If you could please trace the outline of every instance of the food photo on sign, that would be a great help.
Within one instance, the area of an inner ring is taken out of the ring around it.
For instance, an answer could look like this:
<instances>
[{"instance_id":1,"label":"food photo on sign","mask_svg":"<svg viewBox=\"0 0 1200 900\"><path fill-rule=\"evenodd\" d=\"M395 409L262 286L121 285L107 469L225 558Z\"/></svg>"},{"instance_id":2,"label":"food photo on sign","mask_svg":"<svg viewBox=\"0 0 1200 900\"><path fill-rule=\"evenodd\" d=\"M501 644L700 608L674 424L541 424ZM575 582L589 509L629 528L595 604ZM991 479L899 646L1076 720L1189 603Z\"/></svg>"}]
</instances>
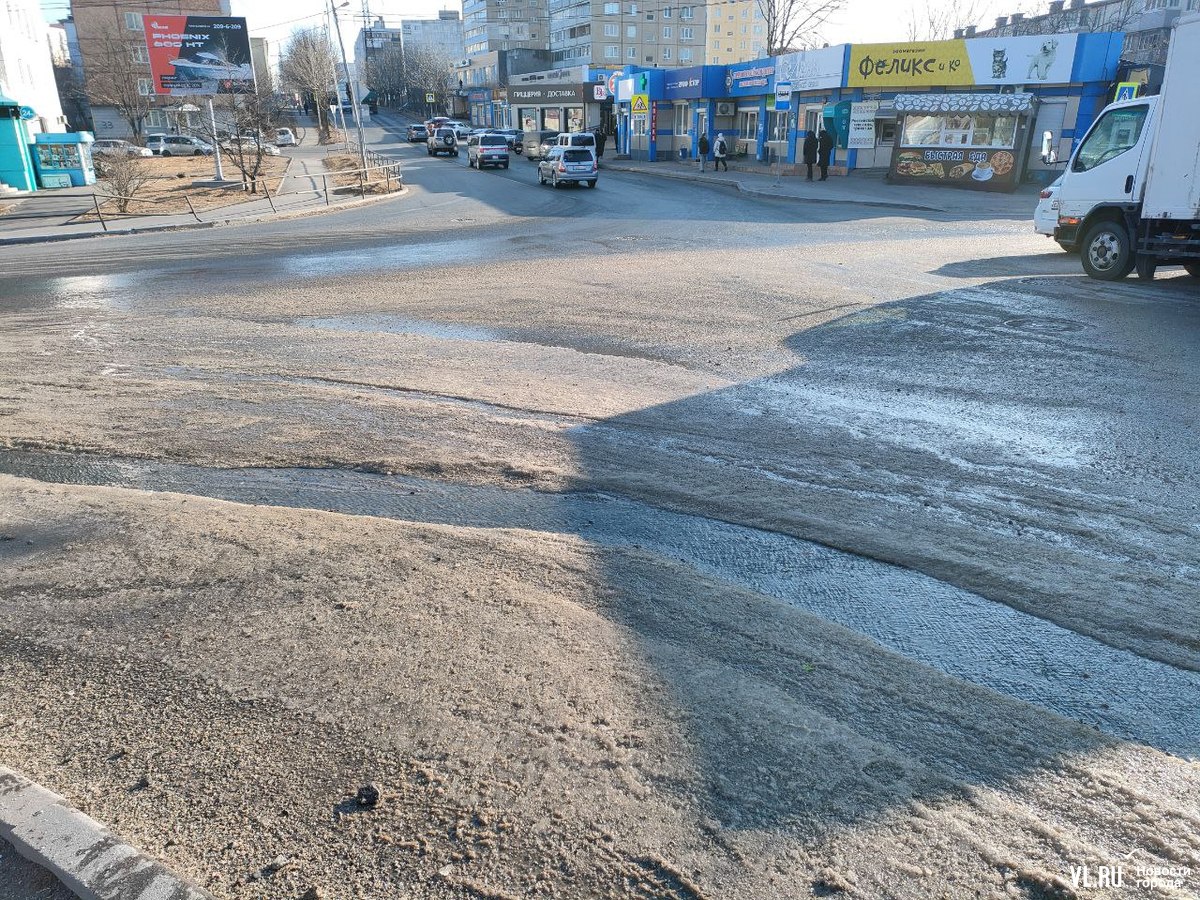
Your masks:
<instances>
[{"instance_id":1,"label":"food photo on sign","mask_svg":"<svg viewBox=\"0 0 1200 900\"><path fill-rule=\"evenodd\" d=\"M253 93L255 89L255 77L251 60L248 31L245 18L183 15L144 15L143 22L148 53L156 94L197 95Z\"/></svg>"}]
</instances>

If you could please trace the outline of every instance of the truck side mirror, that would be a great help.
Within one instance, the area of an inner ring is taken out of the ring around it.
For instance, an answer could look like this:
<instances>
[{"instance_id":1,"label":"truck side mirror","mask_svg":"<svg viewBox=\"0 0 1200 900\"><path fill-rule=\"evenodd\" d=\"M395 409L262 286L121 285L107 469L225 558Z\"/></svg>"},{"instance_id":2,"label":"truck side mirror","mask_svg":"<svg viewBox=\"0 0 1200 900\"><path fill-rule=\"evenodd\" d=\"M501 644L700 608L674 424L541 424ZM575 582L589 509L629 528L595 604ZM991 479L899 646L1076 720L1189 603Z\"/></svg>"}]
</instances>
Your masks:
<instances>
[{"instance_id":1,"label":"truck side mirror","mask_svg":"<svg viewBox=\"0 0 1200 900\"><path fill-rule=\"evenodd\" d=\"M1045 164L1050 165L1057 162L1057 153L1054 147L1054 137L1053 132L1047 130L1042 133L1041 158Z\"/></svg>"}]
</instances>

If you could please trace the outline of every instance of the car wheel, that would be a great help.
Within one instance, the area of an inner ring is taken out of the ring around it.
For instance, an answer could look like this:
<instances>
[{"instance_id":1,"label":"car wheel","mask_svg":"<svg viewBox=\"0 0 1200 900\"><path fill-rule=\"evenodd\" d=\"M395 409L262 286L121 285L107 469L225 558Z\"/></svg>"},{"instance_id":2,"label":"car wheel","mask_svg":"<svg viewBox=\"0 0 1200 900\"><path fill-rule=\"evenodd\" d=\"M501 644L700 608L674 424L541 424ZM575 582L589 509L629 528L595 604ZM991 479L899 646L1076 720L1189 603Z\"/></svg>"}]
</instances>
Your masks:
<instances>
[{"instance_id":1,"label":"car wheel","mask_svg":"<svg viewBox=\"0 0 1200 900\"><path fill-rule=\"evenodd\" d=\"M561 186L557 173L552 175L552 187L558 190Z\"/></svg>"},{"instance_id":2,"label":"car wheel","mask_svg":"<svg viewBox=\"0 0 1200 900\"><path fill-rule=\"evenodd\" d=\"M202 156L204 155L204 151L200 149L196 149L193 153L193 156Z\"/></svg>"},{"instance_id":3,"label":"car wheel","mask_svg":"<svg viewBox=\"0 0 1200 900\"><path fill-rule=\"evenodd\" d=\"M587 187L592 189L596 187L597 181L595 179L587 181Z\"/></svg>"},{"instance_id":4,"label":"car wheel","mask_svg":"<svg viewBox=\"0 0 1200 900\"><path fill-rule=\"evenodd\" d=\"M164 157L168 158L172 156L171 152L167 150L163 149L165 150L161 151L161 156Z\"/></svg>"},{"instance_id":5,"label":"car wheel","mask_svg":"<svg viewBox=\"0 0 1200 900\"><path fill-rule=\"evenodd\" d=\"M508 162L504 162L501 167L506 170L510 167Z\"/></svg>"},{"instance_id":6,"label":"car wheel","mask_svg":"<svg viewBox=\"0 0 1200 900\"><path fill-rule=\"evenodd\" d=\"M1189 262L1183 264L1183 267L1190 276L1194 278L1200 278L1200 262Z\"/></svg>"},{"instance_id":7,"label":"car wheel","mask_svg":"<svg viewBox=\"0 0 1200 900\"><path fill-rule=\"evenodd\" d=\"M475 167L475 163L469 156L468 161L468 166L469 168L473 168Z\"/></svg>"},{"instance_id":8,"label":"car wheel","mask_svg":"<svg viewBox=\"0 0 1200 900\"><path fill-rule=\"evenodd\" d=\"M539 185L544 186L546 182L543 174L539 167L538 174L538 181Z\"/></svg>"},{"instance_id":9,"label":"car wheel","mask_svg":"<svg viewBox=\"0 0 1200 900\"><path fill-rule=\"evenodd\" d=\"M1110 220L1098 223L1089 232L1081 244L1081 260L1084 271L1090 276L1099 280L1112 281L1124 279L1134 269L1135 261L1128 230L1119 222Z\"/></svg>"}]
</instances>

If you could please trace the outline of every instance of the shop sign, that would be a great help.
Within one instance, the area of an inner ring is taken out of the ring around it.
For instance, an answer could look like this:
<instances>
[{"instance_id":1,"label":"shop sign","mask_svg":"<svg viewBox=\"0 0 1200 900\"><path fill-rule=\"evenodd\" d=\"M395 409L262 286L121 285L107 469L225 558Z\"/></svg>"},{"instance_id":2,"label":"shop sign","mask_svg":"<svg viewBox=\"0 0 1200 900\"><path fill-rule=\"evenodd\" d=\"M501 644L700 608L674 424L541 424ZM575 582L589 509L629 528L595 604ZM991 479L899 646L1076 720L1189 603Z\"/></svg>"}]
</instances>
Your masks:
<instances>
[{"instance_id":1,"label":"shop sign","mask_svg":"<svg viewBox=\"0 0 1200 900\"><path fill-rule=\"evenodd\" d=\"M1010 149L985 149L897 148L893 153L890 177L893 181L916 183L940 183L985 190L1010 189L1017 179L1016 152Z\"/></svg>"},{"instance_id":2,"label":"shop sign","mask_svg":"<svg viewBox=\"0 0 1200 900\"><path fill-rule=\"evenodd\" d=\"M872 44L852 45L849 71L847 78L848 86L865 88L1035 84L1065 84L1071 82L1078 35L1058 34L890 44Z\"/></svg>"},{"instance_id":3,"label":"shop sign","mask_svg":"<svg viewBox=\"0 0 1200 900\"><path fill-rule=\"evenodd\" d=\"M652 104L650 112L650 128L649 126L650 139L652 142L656 140L657 136L657 104Z\"/></svg>"},{"instance_id":4,"label":"shop sign","mask_svg":"<svg viewBox=\"0 0 1200 900\"><path fill-rule=\"evenodd\" d=\"M851 103L848 131L847 149L869 149L874 148L876 140L876 133L875 129L876 115L880 107L880 101L865 101Z\"/></svg>"},{"instance_id":5,"label":"shop sign","mask_svg":"<svg viewBox=\"0 0 1200 900\"><path fill-rule=\"evenodd\" d=\"M36 117L36 112L34 108L30 106L24 105L19 107L19 115L21 120L30 121Z\"/></svg>"},{"instance_id":6,"label":"shop sign","mask_svg":"<svg viewBox=\"0 0 1200 900\"><path fill-rule=\"evenodd\" d=\"M790 99L792 91L792 86L790 82L776 82L773 108L777 111L785 111L790 109Z\"/></svg>"},{"instance_id":7,"label":"shop sign","mask_svg":"<svg viewBox=\"0 0 1200 900\"><path fill-rule=\"evenodd\" d=\"M646 114L649 110L649 100L647 94L634 94L631 103L631 112L636 115Z\"/></svg>"},{"instance_id":8,"label":"shop sign","mask_svg":"<svg viewBox=\"0 0 1200 900\"><path fill-rule=\"evenodd\" d=\"M608 92L606 86L602 84L593 85L593 99L599 102L602 102L608 99Z\"/></svg>"},{"instance_id":9,"label":"shop sign","mask_svg":"<svg viewBox=\"0 0 1200 900\"><path fill-rule=\"evenodd\" d=\"M765 95L772 92L775 70L774 60L758 61L739 68L731 66L727 69L726 82L726 88L727 96L748 96Z\"/></svg>"},{"instance_id":10,"label":"shop sign","mask_svg":"<svg viewBox=\"0 0 1200 900\"><path fill-rule=\"evenodd\" d=\"M615 95L617 91L617 82L620 76L620 72L614 72L607 78L607 87L610 95Z\"/></svg>"},{"instance_id":11,"label":"shop sign","mask_svg":"<svg viewBox=\"0 0 1200 900\"><path fill-rule=\"evenodd\" d=\"M583 86L528 88L509 85L509 97L511 102L552 104L569 101L582 102L591 97L590 87L586 93Z\"/></svg>"},{"instance_id":12,"label":"shop sign","mask_svg":"<svg viewBox=\"0 0 1200 900\"><path fill-rule=\"evenodd\" d=\"M784 54L777 58L775 65L775 74L776 82L790 82L794 91L806 91L842 87L843 81L845 54L845 44L834 47Z\"/></svg>"}]
</instances>

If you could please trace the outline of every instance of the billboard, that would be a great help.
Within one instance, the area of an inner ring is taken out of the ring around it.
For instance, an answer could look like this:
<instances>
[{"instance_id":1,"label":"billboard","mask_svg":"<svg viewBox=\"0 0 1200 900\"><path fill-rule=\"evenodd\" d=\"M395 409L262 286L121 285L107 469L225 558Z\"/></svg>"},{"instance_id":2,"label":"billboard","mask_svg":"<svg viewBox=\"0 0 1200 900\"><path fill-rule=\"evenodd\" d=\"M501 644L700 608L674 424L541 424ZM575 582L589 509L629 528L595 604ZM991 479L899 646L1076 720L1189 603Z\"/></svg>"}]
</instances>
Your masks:
<instances>
[{"instance_id":1,"label":"billboard","mask_svg":"<svg viewBox=\"0 0 1200 900\"><path fill-rule=\"evenodd\" d=\"M145 35L155 93L172 95L208 95L220 93L254 93L255 84L246 19L239 17L219 17L188 15L153 15L143 16Z\"/></svg>"},{"instance_id":2,"label":"billboard","mask_svg":"<svg viewBox=\"0 0 1200 900\"><path fill-rule=\"evenodd\" d=\"M790 53L779 56L776 61L776 83L782 82L790 83L792 92L814 91L841 87L843 82L843 71L845 55L845 45Z\"/></svg>"},{"instance_id":3,"label":"billboard","mask_svg":"<svg viewBox=\"0 0 1200 900\"><path fill-rule=\"evenodd\" d=\"M852 44L847 86L864 88L955 87L994 85L1067 84L1071 82L1078 36L1074 34L1058 34L890 44Z\"/></svg>"}]
</instances>

